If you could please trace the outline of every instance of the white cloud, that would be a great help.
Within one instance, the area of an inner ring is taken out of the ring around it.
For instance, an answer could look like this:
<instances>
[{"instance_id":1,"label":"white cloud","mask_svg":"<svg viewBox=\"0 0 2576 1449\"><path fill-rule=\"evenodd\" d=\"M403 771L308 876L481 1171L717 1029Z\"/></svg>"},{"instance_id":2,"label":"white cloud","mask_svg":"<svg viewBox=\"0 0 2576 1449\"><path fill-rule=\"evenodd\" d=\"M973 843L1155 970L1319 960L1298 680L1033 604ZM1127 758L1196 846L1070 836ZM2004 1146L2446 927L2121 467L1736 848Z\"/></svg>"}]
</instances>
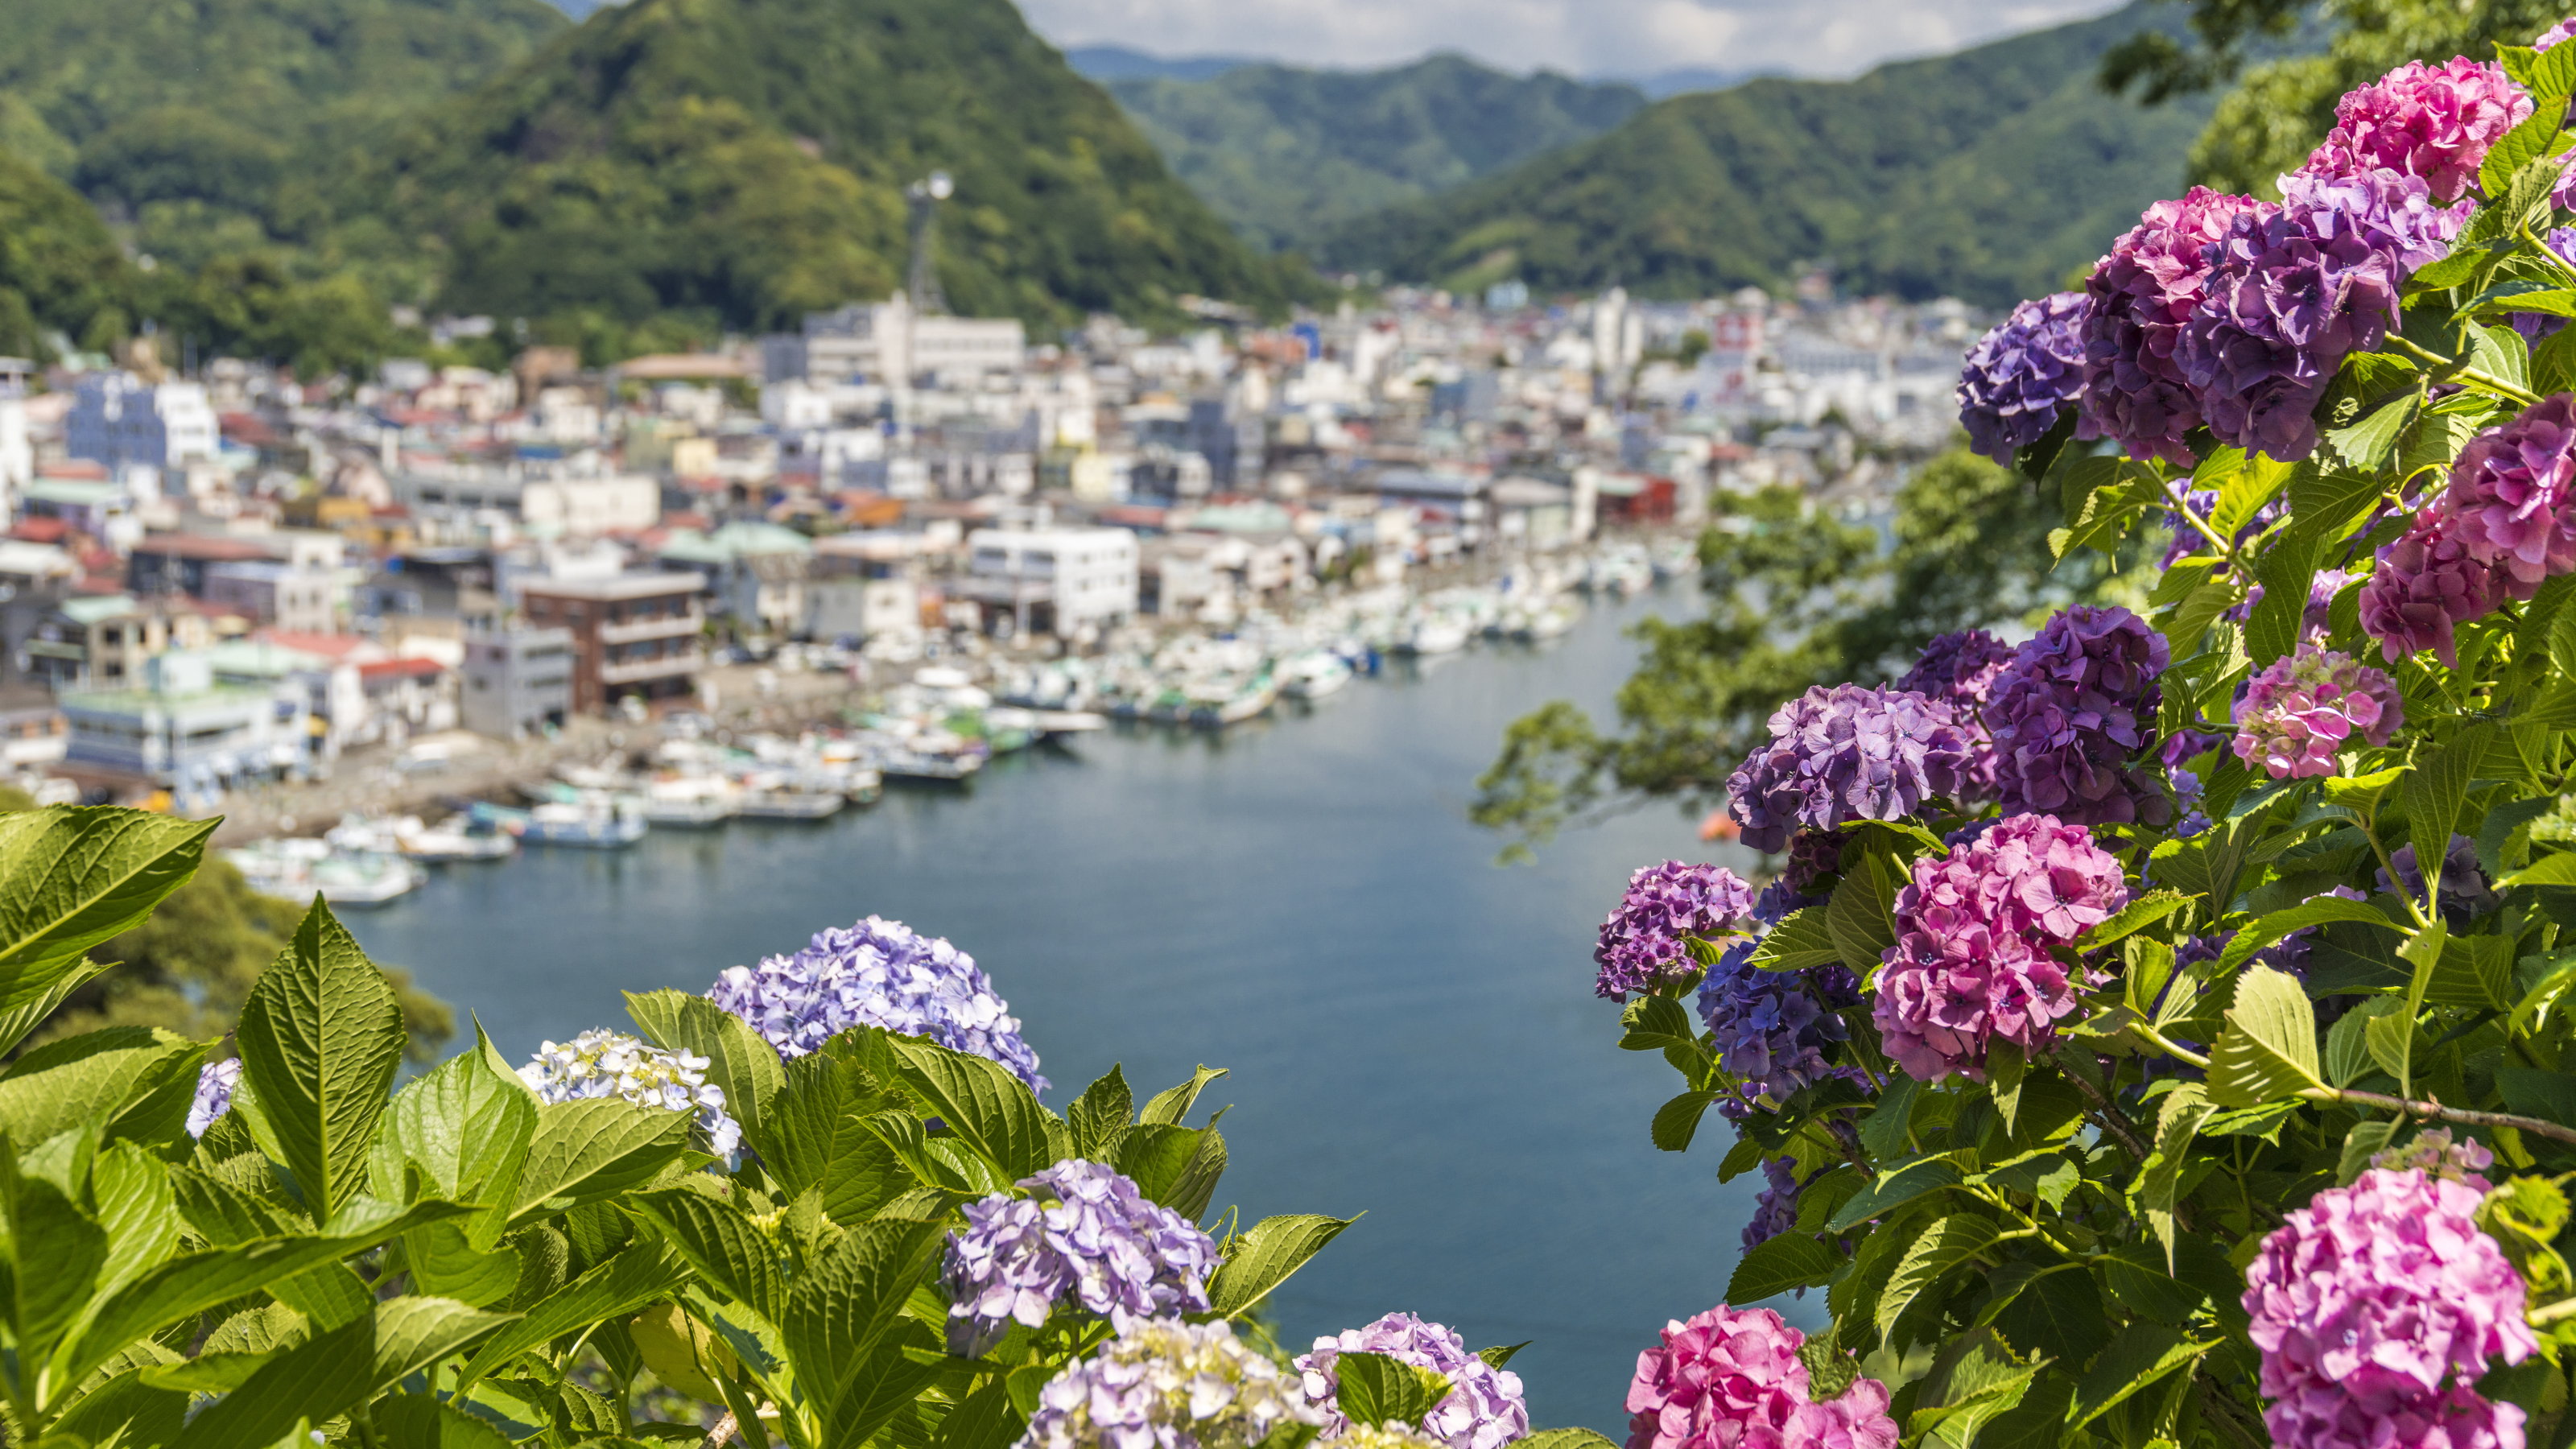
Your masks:
<instances>
[{"instance_id":1,"label":"white cloud","mask_svg":"<svg viewBox=\"0 0 2576 1449\"><path fill-rule=\"evenodd\" d=\"M1240 55L1305 65L1367 67L1404 63L1436 51L1459 51L1508 70L1544 68L1581 75L1648 75L1677 68L1774 69L1810 76L1851 76L1889 59L1936 53L2012 33L2106 12L2110 0L1743 0L1259 0L1020 0L1033 27L1061 45L1116 44L1165 56Z\"/></svg>"}]
</instances>

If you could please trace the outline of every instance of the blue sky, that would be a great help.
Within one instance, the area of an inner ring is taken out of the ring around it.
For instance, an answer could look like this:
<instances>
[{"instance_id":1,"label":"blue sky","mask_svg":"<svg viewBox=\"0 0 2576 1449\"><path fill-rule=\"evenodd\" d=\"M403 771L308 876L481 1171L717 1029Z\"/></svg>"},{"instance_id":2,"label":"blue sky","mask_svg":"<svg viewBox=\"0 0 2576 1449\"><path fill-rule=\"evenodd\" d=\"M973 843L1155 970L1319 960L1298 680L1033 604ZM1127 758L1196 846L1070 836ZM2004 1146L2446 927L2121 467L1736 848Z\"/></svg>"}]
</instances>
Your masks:
<instances>
[{"instance_id":1,"label":"blue sky","mask_svg":"<svg viewBox=\"0 0 2576 1449\"><path fill-rule=\"evenodd\" d=\"M1060 45L1116 44L1167 56L1227 54L1309 65L1369 67L1406 62L1438 50L1458 51L1515 72L1544 67L1582 76L1646 76L1673 69L1776 70L1808 76L1851 76L1885 60L1943 52L1990 38L2109 11L2103 0L1606 0L1020 0L1033 27Z\"/></svg>"}]
</instances>

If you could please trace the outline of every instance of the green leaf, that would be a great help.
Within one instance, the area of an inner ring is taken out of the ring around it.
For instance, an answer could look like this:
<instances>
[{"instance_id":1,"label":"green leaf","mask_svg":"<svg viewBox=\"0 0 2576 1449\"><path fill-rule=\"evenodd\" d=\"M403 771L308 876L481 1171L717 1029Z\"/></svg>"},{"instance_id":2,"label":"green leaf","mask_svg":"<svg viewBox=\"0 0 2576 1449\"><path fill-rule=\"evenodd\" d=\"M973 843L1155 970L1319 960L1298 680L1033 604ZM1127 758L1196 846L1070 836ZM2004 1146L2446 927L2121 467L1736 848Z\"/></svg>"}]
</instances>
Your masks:
<instances>
[{"instance_id":1,"label":"green leaf","mask_svg":"<svg viewBox=\"0 0 2576 1449\"><path fill-rule=\"evenodd\" d=\"M2424 761L2404 780L2402 788L2410 836L2428 892L2438 893L2440 870L2463 809L2467 791L2496 736L2493 727L2479 723L2462 729L2451 744Z\"/></svg>"},{"instance_id":2,"label":"green leaf","mask_svg":"<svg viewBox=\"0 0 2576 1449\"><path fill-rule=\"evenodd\" d=\"M0 1311L4 1309L11 1338L21 1359L42 1356L90 1302L109 1259L109 1235L53 1182L34 1176L19 1177L15 1163L0 1166L0 1202L5 1202L11 1264L6 1283L0 1283Z\"/></svg>"},{"instance_id":3,"label":"green leaf","mask_svg":"<svg viewBox=\"0 0 2576 1449\"><path fill-rule=\"evenodd\" d=\"M869 1129L865 1120L893 1104L861 1063L861 1050L854 1040L838 1038L787 1065L784 1088L772 1106L774 1153L763 1153L764 1163L792 1197L813 1188L822 1192L822 1210L832 1221L845 1225L861 1221L920 1182L897 1152Z\"/></svg>"},{"instance_id":4,"label":"green leaf","mask_svg":"<svg viewBox=\"0 0 2576 1449\"><path fill-rule=\"evenodd\" d=\"M1130 1123L1133 1112L1133 1097L1119 1066L1114 1065L1108 1073L1091 1084L1067 1110L1067 1120L1074 1137L1077 1156L1090 1161L1106 1160L1118 1136Z\"/></svg>"},{"instance_id":5,"label":"green leaf","mask_svg":"<svg viewBox=\"0 0 2576 1449\"><path fill-rule=\"evenodd\" d=\"M1623 1035L1619 1043L1620 1049L1636 1051L1660 1051L1674 1046L1699 1051L1700 1045L1686 1009L1672 997L1651 994L1638 997L1622 1010Z\"/></svg>"},{"instance_id":6,"label":"green leaf","mask_svg":"<svg viewBox=\"0 0 2576 1449\"><path fill-rule=\"evenodd\" d=\"M39 993L31 997L23 996L17 1005L0 1011L0 1056L15 1050L24 1039L51 1016L72 993L112 968L112 964L83 959L64 969Z\"/></svg>"},{"instance_id":7,"label":"green leaf","mask_svg":"<svg viewBox=\"0 0 2576 1449\"><path fill-rule=\"evenodd\" d=\"M2514 1003L2512 978L2514 943L2504 937L2482 936L2447 936L2426 990L2426 1000L2433 1004L2509 1010Z\"/></svg>"},{"instance_id":8,"label":"green leaf","mask_svg":"<svg viewBox=\"0 0 2576 1449\"><path fill-rule=\"evenodd\" d=\"M487 1421L428 1396L406 1394L389 1394L377 1400L368 1410L381 1449L510 1449L510 1440Z\"/></svg>"},{"instance_id":9,"label":"green leaf","mask_svg":"<svg viewBox=\"0 0 2576 1449\"><path fill-rule=\"evenodd\" d=\"M482 1050L461 1052L423 1074L393 1098L377 1136L372 1176L376 1196L391 1198L401 1193L404 1163L418 1164L440 1196L454 1202L511 1205L537 1128L539 1103L518 1078L495 1070ZM488 1042L476 1024L478 1044Z\"/></svg>"},{"instance_id":10,"label":"green leaf","mask_svg":"<svg viewBox=\"0 0 2576 1449\"><path fill-rule=\"evenodd\" d=\"M2337 922L2352 922L2395 933L2404 930L2385 914L2365 904L2325 894L2294 907L2260 916L2238 931L2219 956L2218 972L2231 972L2262 951L2299 930Z\"/></svg>"},{"instance_id":11,"label":"green leaf","mask_svg":"<svg viewBox=\"0 0 2576 1449\"><path fill-rule=\"evenodd\" d=\"M2201 1084L2185 1083L2165 1097L2159 1113L2155 1142L2139 1176L2136 1188L2140 1211L2164 1247L2169 1270L2173 1266L2176 1243L2175 1211L2179 1184L2193 1138L2215 1110Z\"/></svg>"},{"instance_id":12,"label":"green leaf","mask_svg":"<svg viewBox=\"0 0 2576 1449\"><path fill-rule=\"evenodd\" d=\"M2111 1339L2112 1329L2097 1285L2092 1275L2078 1268L2036 1275L1994 1313L1992 1323L2022 1355L2043 1354L2070 1365L2082 1364Z\"/></svg>"},{"instance_id":13,"label":"green leaf","mask_svg":"<svg viewBox=\"0 0 2576 1449\"><path fill-rule=\"evenodd\" d=\"M775 1325L787 1292L775 1249L742 1210L691 1188L672 1188L624 1199L620 1205L630 1216L657 1229L709 1286Z\"/></svg>"},{"instance_id":14,"label":"green leaf","mask_svg":"<svg viewBox=\"0 0 2576 1449\"><path fill-rule=\"evenodd\" d=\"M1338 1407L1352 1425L1416 1427L1453 1389L1446 1375L1377 1353L1344 1351L1336 1355L1331 1364Z\"/></svg>"},{"instance_id":15,"label":"green leaf","mask_svg":"<svg viewBox=\"0 0 2576 1449\"><path fill-rule=\"evenodd\" d=\"M801 1275L790 1291L779 1329L800 1389L830 1412L849 1392L852 1377L870 1360L877 1345L901 1312L945 1236L945 1224L879 1219L851 1227L823 1260Z\"/></svg>"},{"instance_id":16,"label":"green leaf","mask_svg":"<svg viewBox=\"0 0 2576 1449\"><path fill-rule=\"evenodd\" d=\"M2391 1137L2399 1124L2392 1120L2358 1122L2347 1135L2341 1150L2338 1167L2337 1182L2338 1186L2349 1186L2368 1168L2372 1157L2386 1148Z\"/></svg>"},{"instance_id":17,"label":"green leaf","mask_svg":"<svg viewBox=\"0 0 2576 1449\"><path fill-rule=\"evenodd\" d=\"M81 958L92 949L141 923L163 899L187 880L201 863L205 840L220 824L219 820L191 821L131 809L55 807L0 815L0 1011L13 1012L52 993L64 977L83 969Z\"/></svg>"},{"instance_id":18,"label":"green leaf","mask_svg":"<svg viewBox=\"0 0 2576 1449\"><path fill-rule=\"evenodd\" d=\"M2384 467L2394 450L2400 435L2415 416L2422 400L2418 394L2410 393L2374 410L2350 426L2324 430L2324 437L2341 457L2359 469L2374 470Z\"/></svg>"},{"instance_id":19,"label":"green leaf","mask_svg":"<svg viewBox=\"0 0 2576 1449\"><path fill-rule=\"evenodd\" d=\"M1845 966L1865 979L1879 967L1882 954L1896 943L1891 904L1898 886L1895 867L1889 858L1874 852L1865 855L1846 873L1825 907L1827 928L1839 957Z\"/></svg>"},{"instance_id":20,"label":"green leaf","mask_svg":"<svg viewBox=\"0 0 2576 1449\"><path fill-rule=\"evenodd\" d=\"M1477 1357L1491 1367L1498 1369L1504 1368L1519 1351L1528 1347L1535 1340L1528 1340L1513 1345L1489 1347L1478 1351Z\"/></svg>"},{"instance_id":21,"label":"green leaf","mask_svg":"<svg viewBox=\"0 0 2576 1449\"><path fill-rule=\"evenodd\" d=\"M1248 1312L1355 1221L1307 1214L1268 1217L1226 1244L1222 1263L1206 1286L1213 1311L1231 1319Z\"/></svg>"},{"instance_id":22,"label":"green leaf","mask_svg":"<svg viewBox=\"0 0 2576 1449\"><path fill-rule=\"evenodd\" d=\"M1026 1085L1008 1069L982 1057L956 1052L922 1039L890 1036L886 1040L895 1072L910 1091L961 1140L992 1162L1006 1178L1017 1180L1043 1170L1054 1161L1046 1112Z\"/></svg>"},{"instance_id":23,"label":"green leaf","mask_svg":"<svg viewBox=\"0 0 2576 1449\"><path fill-rule=\"evenodd\" d=\"M1741 1307L1781 1294L1826 1283L1842 1265L1842 1257L1811 1235L1789 1232L1773 1236L1745 1252L1739 1260L1728 1283L1725 1301Z\"/></svg>"},{"instance_id":24,"label":"green leaf","mask_svg":"<svg viewBox=\"0 0 2576 1449\"><path fill-rule=\"evenodd\" d=\"M449 1300L405 1295L379 1303L372 1314L280 1353L231 1393L195 1417L176 1441L177 1449L266 1449L302 1423L322 1423L362 1404L382 1388L459 1351L511 1321L511 1315L485 1313Z\"/></svg>"},{"instance_id":25,"label":"green leaf","mask_svg":"<svg viewBox=\"0 0 2576 1449\"><path fill-rule=\"evenodd\" d=\"M2313 1007L2297 981L2284 973L2258 965L2239 975L2234 1004L2226 1013L2227 1028L2211 1051L2207 1085L2211 1102L2222 1107L2252 1107L2321 1086Z\"/></svg>"},{"instance_id":26,"label":"green leaf","mask_svg":"<svg viewBox=\"0 0 2576 1449\"><path fill-rule=\"evenodd\" d=\"M1614 1441L1593 1430L1580 1428L1539 1429L1517 1442L1523 1449L1615 1449Z\"/></svg>"},{"instance_id":27,"label":"green leaf","mask_svg":"<svg viewBox=\"0 0 2576 1449\"><path fill-rule=\"evenodd\" d=\"M2576 1126L2576 1076L2531 1068L2504 1066L2496 1070L2496 1085L2509 1110L2518 1114L2536 1117L2566 1126Z\"/></svg>"},{"instance_id":28,"label":"green leaf","mask_svg":"<svg viewBox=\"0 0 2576 1449\"><path fill-rule=\"evenodd\" d=\"M1138 1115L1139 1124L1181 1125L1203 1089L1214 1080L1227 1074L1227 1070L1199 1065L1190 1081L1156 1094Z\"/></svg>"},{"instance_id":29,"label":"green leaf","mask_svg":"<svg viewBox=\"0 0 2576 1449\"><path fill-rule=\"evenodd\" d=\"M539 1104L536 1129L519 1180L512 1220L520 1223L556 1204L567 1206L604 1200L645 1184L688 1152L690 1115L610 1097Z\"/></svg>"},{"instance_id":30,"label":"green leaf","mask_svg":"<svg viewBox=\"0 0 2576 1449\"><path fill-rule=\"evenodd\" d=\"M1715 1091L1684 1092L1667 1102L1655 1113L1651 1127L1651 1140L1658 1150L1672 1152L1687 1151L1707 1108L1714 1100L1734 1094Z\"/></svg>"},{"instance_id":31,"label":"green leaf","mask_svg":"<svg viewBox=\"0 0 2576 1449\"><path fill-rule=\"evenodd\" d=\"M90 1121L105 1127L129 1108L182 1082L191 1095L206 1051L205 1046L156 1028L112 1027L46 1043L26 1053L0 1079L0 1128L14 1142L32 1146Z\"/></svg>"},{"instance_id":32,"label":"green leaf","mask_svg":"<svg viewBox=\"0 0 2576 1449\"><path fill-rule=\"evenodd\" d=\"M668 1297L690 1277L689 1263L665 1243L637 1241L531 1306L527 1313L484 1344L461 1370L458 1392L489 1375L530 1348L613 1319L628 1316L657 1299Z\"/></svg>"},{"instance_id":33,"label":"green leaf","mask_svg":"<svg viewBox=\"0 0 2576 1449\"><path fill-rule=\"evenodd\" d=\"M2447 927L2440 917L2435 916L2399 946L2398 955L2413 968L2404 1002L2404 1015L2409 1025L2400 1046L2401 1054L2397 1072L2402 1096L2412 1097L2411 1061L2412 1023L2419 1015L2440 967L2440 962L2448 941ZM2428 875L2426 885L2428 892L2434 888L2433 878Z\"/></svg>"},{"instance_id":34,"label":"green leaf","mask_svg":"<svg viewBox=\"0 0 2576 1449\"><path fill-rule=\"evenodd\" d=\"M1997 1039L1990 1044L1987 1065L1990 1096L2008 1135L2012 1132L2019 1107L2026 1062L2021 1048L2013 1042Z\"/></svg>"},{"instance_id":35,"label":"green leaf","mask_svg":"<svg viewBox=\"0 0 2576 1449\"><path fill-rule=\"evenodd\" d=\"M776 1140L769 1121L770 1108L785 1084L780 1053L745 1020L701 995L668 989L647 993L624 993L630 1014L647 1037L663 1047L707 1058L706 1078L723 1091L727 1113L741 1125L746 1139L766 1157Z\"/></svg>"},{"instance_id":36,"label":"green leaf","mask_svg":"<svg viewBox=\"0 0 2576 1449\"><path fill-rule=\"evenodd\" d=\"M365 1185L372 1141L406 1042L399 1001L390 986L318 896L291 940L253 986L243 1007L237 1034L245 1082L255 1090L260 1114L320 1223L327 1228L339 1209Z\"/></svg>"},{"instance_id":37,"label":"green leaf","mask_svg":"<svg viewBox=\"0 0 2576 1449\"><path fill-rule=\"evenodd\" d=\"M917 1407L926 1388L944 1373L942 1364L917 1362L896 1343L881 1344L862 1361L848 1369L835 1391L821 1444L859 1446L873 1441L898 1416ZM886 1436L897 1441L922 1438L919 1434Z\"/></svg>"},{"instance_id":38,"label":"green leaf","mask_svg":"<svg viewBox=\"0 0 2576 1449\"><path fill-rule=\"evenodd\" d=\"M1203 1209L1226 1162L1223 1140L1214 1127L1195 1129L1165 1124L1137 1125L1121 1141L1119 1156L1112 1165L1135 1182L1144 1196L1195 1219Z\"/></svg>"},{"instance_id":39,"label":"green leaf","mask_svg":"<svg viewBox=\"0 0 2576 1449\"><path fill-rule=\"evenodd\" d=\"M2525 868L2497 881L2498 890L2524 886L2576 886L2576 852L2560 851L2537 857Z\"/></svg>"},{"instance_id":40,"label":"green leaf","mask_svg":"<svg viewBox=\"0 0 2576 1449\"><path fill-rule=\"evenodd\" d=\"M2080 1381L2067 1416L2070 1428L2081 1428L2135 1393L2190 1365L2214 1344L2187 1340L2179 1331L2159 1324L2133 1322L2120 1332Z\"/></svg>"},{"instance_id":41,"label":"green leaf","mask_svg":"<svg viewBox=\"0 0 2576 1449\"><path fill-rule=\"evenodd\" d=\"M2077 939L2073 949L2080 955L2104 948L2189 907L2193 897L2177 891L2159 890L2134 897L2127 906Z\"/></svg>"},{"instance_id":42,"label":"green leaf","mask_svg":"<svg viewBox=\"0 0 2576 1449\"><path fill-rule=\"evenodd\" d=\"M1921 1297L1995 1241L1999 1233L1993 1222L1981 1216L1959 1213L1937 1219L1905 1250L1876 1305L1875 1321L1882 1338L1891 1338L1901 1316Z\"/></svg>"},{"instance_id":43,"label":"green leaf","mask_svg":"<svg viewBox=\"0 0 2576 1449\"><path fill-rule=\"evenodd\" d=\"M942 1420L932 1449L1005 1449L1021 1437L1026 1427L1026 1416L1013 1406L1006 1379L996 1377L971 1394Z\"/></svg>"},{"instance_id":44,"label":"green leaf","mask_svg":"<svg viewBox=\"0 0 2576 1449\"><path fill-rule=\"evenodd\" d=\"M38 1443L48 1445L63 1443L138 1446L167 1445L181 1433L189 1403L189 1394L159 1384L152 1368L135 1368L114 1375L71 1405Z\"/></svg>"},{"instance_id":45,"label":"green leaf","mask_svg":"<svg viewBox=\"0 0 2576 1449\"><path fill-rule=\"evenodd\" d=\"M1891 1078L1878 1103L1862 1120L1858 1129L1865 1149L1875 1163L1893 1162L1910 1155L1909 1129L1912 1110L1922 1090L1921 1084L1911 1077L1900 1074Z\"/></svg>"},{"instance_id":46,"label":"green leaf","mask_svg":"<svg viewBox=\"0 0 2576 1449\"><path fill-rule=\"evenodd\" d=\"M1754 968L1771 971L1792 971L1839 962L1841 957L1827 921L1827 908L1819 906L1794 911L1780 921L1759 943L1749 959Z\"/></svg>"},{"instance_id":47,"label":"green leaf","mask_svg":"<svg viewBox=\"0 0 2576 1449\"><path fill-rule=\"evenodd\" d=\"M1885 1218L1893 1208L1922 1195L1958 1185L1962 1179L1958 1168L1944 1158L1927 1158L1876 1178L1870 1189L1855 1196L1826 1224L1826 1232L1838 1233L1874 1218Z\"/></svg>"}]
</instances>

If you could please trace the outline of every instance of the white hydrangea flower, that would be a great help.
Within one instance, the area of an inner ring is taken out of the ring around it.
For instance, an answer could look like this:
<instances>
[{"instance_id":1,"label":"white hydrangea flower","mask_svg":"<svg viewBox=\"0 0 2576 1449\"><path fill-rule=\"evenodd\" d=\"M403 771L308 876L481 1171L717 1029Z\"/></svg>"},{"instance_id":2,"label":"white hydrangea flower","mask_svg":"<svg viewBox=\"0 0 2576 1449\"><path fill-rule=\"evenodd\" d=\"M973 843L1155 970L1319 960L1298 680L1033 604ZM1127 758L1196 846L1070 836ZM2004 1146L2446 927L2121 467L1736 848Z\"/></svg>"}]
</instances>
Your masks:
<instances>
[{"instance_id":1,"label":"white hydrangea flower","mask_svg":"<svg viewBox=\"0 0 2576 1449\"><path fill-rule=\"evenodd\" d=\"M533 1059L519 1069L519 1077L544 1101L555 1102L612 1097L680 1113L694 1113L716 1154L730 1154L740 1144L740 1125L727 1114L723 1090L705 1080L706 1058L663 1050L631 1034L593 1028L567 1043L545 1041Z\"/></svg>"}]
</instances>

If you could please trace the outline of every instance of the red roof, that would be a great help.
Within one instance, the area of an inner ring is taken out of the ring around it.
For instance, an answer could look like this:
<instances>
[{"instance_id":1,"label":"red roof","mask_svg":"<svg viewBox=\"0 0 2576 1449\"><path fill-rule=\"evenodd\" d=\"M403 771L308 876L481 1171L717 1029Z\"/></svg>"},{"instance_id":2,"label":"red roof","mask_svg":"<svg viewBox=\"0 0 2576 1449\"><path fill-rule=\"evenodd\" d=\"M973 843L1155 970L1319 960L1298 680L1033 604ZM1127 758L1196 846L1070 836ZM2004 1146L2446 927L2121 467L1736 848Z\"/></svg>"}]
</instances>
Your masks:
<instances>
[{"instance_id":1,"label":"red roof","mask_svg":"<svg viewBox=\"0 0 2576 1449\"><path fill-rule=\"evenodd\" d=\"M358 635L318 634L269 629L260 631L255 637L286 649L341 660L355 652L376 647L372 641Z\"/></svg>"},{"instance_id":2,"label":"red roof","mask_svg":"<svg viewBox=\"0 0 2576 1449\"><path fill-rule=\"evenodd\" d=\"M54 459L39 462L36 470L38 478L58 480L103 481L110 477L106 463L91 460L75 459Z\"/></svg>"},{"instance_id":3,"label":"red roof","mask_svg":"<svg viewBox=\"0 0 2576 1449\"><path fill-rule=\"evenodd\" d=\"M9 531L9 536L22 541L42 543L59 543L70 531L70 522L57 518L28 517L18 520Z\"/></svg>"},{"instance_id":4,"label":"red roof","mask_svg":"<svg viewBox=\"0 0 2576 1449\"><path fill-rule=\"evenodd\" d=\"M418 657L403 657L361 664L357 671L362 681L371 682L387 678L403 676L426 677L446 672L448 666L434 659Z\"/></svg>"},{"instance_id":5,"label":"red roof","mask_svg":"<svg viewBox=\"0 0 2576 1449\"><path fill-rule=\"evenodd\" d=\"M268 549L250 540L216 535L176 533L149 533L134 545L133 552L172 557L219 561L265 560L274 557Z\"/></svg>"}]
</instances>

